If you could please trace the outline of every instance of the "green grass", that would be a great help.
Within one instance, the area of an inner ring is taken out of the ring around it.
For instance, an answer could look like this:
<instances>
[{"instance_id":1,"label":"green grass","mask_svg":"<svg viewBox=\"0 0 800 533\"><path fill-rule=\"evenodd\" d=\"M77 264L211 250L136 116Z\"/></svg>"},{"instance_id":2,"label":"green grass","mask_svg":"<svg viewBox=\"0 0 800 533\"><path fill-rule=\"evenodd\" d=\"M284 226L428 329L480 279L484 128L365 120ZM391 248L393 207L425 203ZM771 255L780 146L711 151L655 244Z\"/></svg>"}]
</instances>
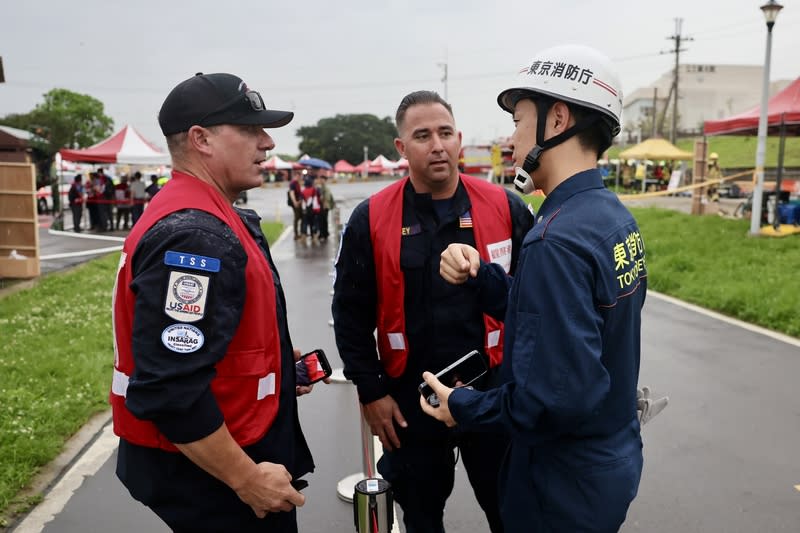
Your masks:
<instances>
[{"instance_id":1,"label":"green grass","mask_svg":"<svg viewBox=\"0 0 800 533\"><path fill-rule=\"evenodd\" d=\"M262 230L267 239L269 243L275 242L282 232L284 228L283 224L279 222L262 222L261 225Z\"/></svg>"},{"instance_id":2,"label":"green grass","mask_svg":"<svg viewBox=\"0 0 800 533\"><path fill-rule=\"evenodd\" d=\"M719 154L720 168L754 168L757 143L757 136L714 136L707 137L708 145L708 153L715 152ZM785 146L784 166L788 168L800 167L800 138L787 136ZM767 168L776 168L779 148L779 137L773 136L767 138L765 164ZM695 138L677 139L676 146L680 149L693 152ZM608 156L611 160L617 158L619 153L633 145L623 147L615 146L609 149Z\"/></svg>"},{"instance_id":3,"label":"green grass","mask_svg":"<svg viewBox=\"0 0 800 533\"><path fill-rule=\"evenodd\" d=\"M800 337L800 314L797 310L800 304L797 277L800 260L800 239L796 237L772 238L753 238L748 236L749 220L731 220L711 216L697 217L670 210L651 208L632 208L632 212L636 218L645 241L648 269L648 286L655 290L730 316L796 337Z\"/></svg>"},{"instance_id":4,"label":"green grass","mask_svg":"<svg viewBox=\"0 0 800 533\"><path fill-rule=\"evenodd\" d=\"M10 513L22 511L35 500L18 495L40 468L52 460L61 450L65 441L72 435L94 414L108 408L108 397L114 358L111 323L111 296L120 253L114 253L65 272L42 276L34 287L12 293L0 299L0 448L0 528ZM283 224L267 221L262 228L269 242L274 242L283 230Z\"/></svg>"},{"instance_id":5,"label":"green grass","mask_svg":"<svg viewBox=\"0 0 800 533\"><path fill-rule=\"evenodd\" d=\"M710 216L698 217L671 210L654 208L631 208L645 240L648 270L648 287L652 289L747 322L800 338L800 315L797 311L800 293L797 289L797 270L800 263L800 237L770 238L753 238L748 236L749 220L733 220ZM544 200L543 196L522 196L537 211Z\"/></svg>"},{"instance_id":6,"label":"green grass","mask_svg":"<svg viewBox=\"0 0 800 533\"><path fill-rule=\"evenodd\" d=\"M64 442L94 413L106 409L113 358L110 311L112 290L119 254L115 253L83 265L67 273L44 276L34 288L17 292L0 300L0 329L3 333L0 356L0 450L0 510L6 509L18 491L24 487L41 466L53 459L60 451Z\"/></svg>"}]
</instances>

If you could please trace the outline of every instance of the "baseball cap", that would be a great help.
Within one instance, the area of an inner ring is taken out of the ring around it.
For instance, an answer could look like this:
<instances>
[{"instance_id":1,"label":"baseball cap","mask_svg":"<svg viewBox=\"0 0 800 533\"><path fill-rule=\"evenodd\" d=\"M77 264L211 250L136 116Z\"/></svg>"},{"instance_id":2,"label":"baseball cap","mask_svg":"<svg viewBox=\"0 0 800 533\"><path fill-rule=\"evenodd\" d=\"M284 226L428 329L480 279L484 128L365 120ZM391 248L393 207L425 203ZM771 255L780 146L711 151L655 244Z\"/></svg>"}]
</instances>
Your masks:
<instances>
[{"instance_id":1,"label":"baseball cap","mask_svg":"<svg viewBox=\"0 0 800 533\"><path fill-rule=\"evenodd\" d=\"M226 73L217 73L209 74L197 73L196 75L178 84L166 97L159 112L158 118L162 133L166 136L189 130L194 124L205 127L224 124L243 125L257 125L267 128L277 128L287 124L293 119L293 112L267 109L260 94L250 89L242 79L234 75Z\"/></svg>"}]
</instances>

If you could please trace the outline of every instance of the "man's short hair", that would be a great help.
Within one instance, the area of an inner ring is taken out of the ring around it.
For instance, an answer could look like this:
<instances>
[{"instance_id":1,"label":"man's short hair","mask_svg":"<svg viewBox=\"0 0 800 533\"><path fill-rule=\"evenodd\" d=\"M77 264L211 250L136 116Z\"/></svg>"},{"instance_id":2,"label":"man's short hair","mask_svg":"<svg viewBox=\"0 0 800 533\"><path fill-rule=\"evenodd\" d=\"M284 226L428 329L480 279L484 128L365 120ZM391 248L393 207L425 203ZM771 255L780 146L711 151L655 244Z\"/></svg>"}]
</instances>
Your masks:
<instances>
[{"instance_id":1,"label":"man's short hair","mask_svg":"<svg viewBox=\"0 0 800 533\"><path fill-rule=\"evenodd\" d=\"M428 90L421 90L410 93L404 97L398 107L395 118L397 130L400 131L404 122L406 113L409 108L416 105L431 104L440 104L445 107L451 116L454 117L451 105L442 98L437 92Z\"/></svg>"}]
</instances>

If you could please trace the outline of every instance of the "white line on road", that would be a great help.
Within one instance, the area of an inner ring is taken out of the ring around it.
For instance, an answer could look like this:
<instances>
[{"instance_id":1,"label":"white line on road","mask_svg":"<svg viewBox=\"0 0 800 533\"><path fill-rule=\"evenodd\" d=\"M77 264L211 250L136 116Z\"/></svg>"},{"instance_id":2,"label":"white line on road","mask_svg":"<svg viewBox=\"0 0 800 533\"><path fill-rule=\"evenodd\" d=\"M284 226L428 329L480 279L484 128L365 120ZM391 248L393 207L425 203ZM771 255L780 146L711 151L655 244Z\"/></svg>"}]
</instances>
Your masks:
<instances>
[{"instance_id":1,"label":"white line on road","mask_svg":"<svg viewBox=\"0 0 800 533\"><path fill-rule=\"evenodd\" d=\"M83 233L79 233L49 229L48 228L48 233L52 235L70 237L79 239L96 240L105 240L119 242L124 242L125 237L114 236L110 235L99 235Z\"/></svg>"},{"instance_id":2,"label":"white line on road","mask_svg":"<svg viewBox=\"0 0 800 533\"><path fill-rule=\"evenodd\" d=\"M54 519L64 508L71 497L82 484L85 478L95 475L117 447L118 439L113 433L113 426L109 423L103 430L99 437L64 475L47 495L39 505L14 529L15 533L40 533L48 522Z\"/></svg>"},{"instance_id":3,"label":"white line on road","mask_svg":"<svg viewBox=\"0 0 800 533\"><path fill-rule=\"evenodd\" d=\"M110 247L88 250L72 252L68 252L56 254L52 254L40 257L41 261L78 257L101 254L118 251L124 248L120 245Z\"/></svg>"}]
</instances>

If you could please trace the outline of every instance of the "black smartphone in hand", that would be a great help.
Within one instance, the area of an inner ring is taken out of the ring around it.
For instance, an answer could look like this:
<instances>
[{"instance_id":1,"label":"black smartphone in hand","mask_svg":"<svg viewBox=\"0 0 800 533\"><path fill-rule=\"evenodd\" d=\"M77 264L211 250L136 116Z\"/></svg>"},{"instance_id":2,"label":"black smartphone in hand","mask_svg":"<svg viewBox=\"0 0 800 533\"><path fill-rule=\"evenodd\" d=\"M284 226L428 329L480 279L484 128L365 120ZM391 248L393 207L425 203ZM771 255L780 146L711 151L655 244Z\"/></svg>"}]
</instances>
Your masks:
<instances>
[{"instance_id":1,"label":"black smartphone in hand","mask_svg":"<svg viewBox=\"0 0 800 533\"><path fill-rule=\"evenodd\" d=\"M487 367L486 360L482 353L476 350L473 350L436 374L437 379L443 384L448 387L453 388L457 386L467 386L471 384L487 372ZM438 408L439 402L438 398L431 387L424 381L418 387L421 394L430 405Z\"/></svg>"},{"instance_id":2,"label":"black smartphone in hand","mask_svg":"<svg viewBox=\"0 0 800 533\"><path fill-rule=\"evenodd\" d=\"M291 486L297 491L299 492L308 487L308 483L306 480L302 479L294 479L290 481Z\"/></svg>"},{"instance_id":3,"label":"black smartphone in hand","mask_svg":"<svg viewBox=\"0 0 800 533\"><path fill-rule=\"evenodd\" d=\"M324 351L321 349L317 349L302 355L296 363L296 385L301 386L308 386L331 376L332 370Z\"/></svg>"}]
</instances>

